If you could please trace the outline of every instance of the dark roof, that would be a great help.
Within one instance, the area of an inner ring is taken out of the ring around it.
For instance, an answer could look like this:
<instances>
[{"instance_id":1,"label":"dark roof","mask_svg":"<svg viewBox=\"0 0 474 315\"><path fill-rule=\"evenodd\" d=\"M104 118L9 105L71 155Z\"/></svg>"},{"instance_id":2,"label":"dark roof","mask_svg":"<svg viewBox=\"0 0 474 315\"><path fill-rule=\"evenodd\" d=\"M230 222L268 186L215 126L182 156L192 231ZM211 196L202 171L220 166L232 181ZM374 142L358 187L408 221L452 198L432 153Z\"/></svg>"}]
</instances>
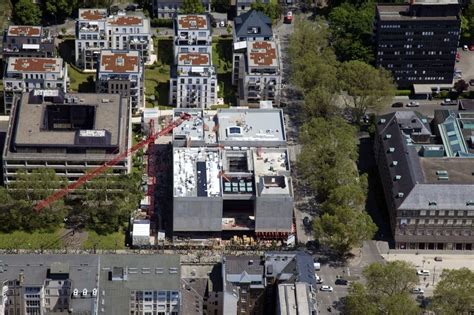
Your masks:
<instances>
[{"instance_id":1,"label":"dark roof","mask_svg":"<svg viewBox=\"0 0 474 315\"><path fill-rule=\"evenodd\" d=\"M237 37L256 37L254 36L263 37L272 37L273 34L272 29L272 20L263 13L255 10L251 10L247 12L240 15L234 19L235 33ZM257 30L257 33L250 32L248 31L253 29Z\"/></svg>"},{"instance_id":2,"label":"dark roof","mask_svg":"<svg viewBox=\"0 0 474 315\"><path fill-rule=\"evenodd\" d=\"M203 314L203 307L204 299L206 296L208 288L208 278L182 278L181 281L182 287L181 291L182 301L182 314L186 314L190 315L194 314L198 315Z\"/></svg>"},{"instance_id":3,"label":"dark roof","mask_svg":"<svg viewBox=\"0 0 474 315\"><path fill-rule=\"evenodd\" d=\"M462 99L460 100L459 101L459 109L461 110L465 110L474 111L474 99Z\"/></svg>"},{"instance_id":4,"label":"dark roof","mask_svg":"<svg viewBox=\"0 0 474 315\"><path fill-rule=\"evenodd\" d=\"M316 283L314 265L312 256L302 251L296 252L269 252L265 254L266 277L278 278L279 282L286 283L304 282L316 288Z\"/></svg>"}]
</instances>

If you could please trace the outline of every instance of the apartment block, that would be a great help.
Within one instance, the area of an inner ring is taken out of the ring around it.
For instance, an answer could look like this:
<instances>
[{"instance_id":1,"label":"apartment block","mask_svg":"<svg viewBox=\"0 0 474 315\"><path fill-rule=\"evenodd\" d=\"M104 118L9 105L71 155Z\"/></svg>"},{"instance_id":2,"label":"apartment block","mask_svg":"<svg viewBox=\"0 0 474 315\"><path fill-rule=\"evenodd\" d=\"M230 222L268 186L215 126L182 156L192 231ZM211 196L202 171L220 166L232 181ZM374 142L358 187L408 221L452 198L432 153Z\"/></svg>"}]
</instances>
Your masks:
<instances>
[{"instance_id":1,"label":"apartment block","mask_svg":"<svg viewBox=\"0 0 474 315\"><path fill-rule=\"evenodd\" d=\"M222 109L215 114L194 110L187 110L193 117L173 130L173 171L174 177L173 196L173 231L175 238L188 237L195 239L220 238L243 234L261 239L275 239L286 240L293 231L293 192L282 111L274 109L257 109L253 110L233 109ZM175 110L175 116L179 116L181 110Z\"/></svg>"},{"instance_id":2,"label":"apartment block","mask_svg":"<svg viewBox=\"0 0 474 315\"><path fill-rule=\"evenodd\" d=\"M399 87L411 87L416 84L415 90L420 89L417 85L425 85L430 89L435 89L440 85L451 88L453 81L456 53L459 42L461 21L460 16L460 7L457 0L414 0L407 4L386 5L380 3L376 8L375 32L376 50L376 65L383 67L392 72L393 78Z\"/></svg>"},{"instance_id":3,"label":"apartment block","mask_svg":"<svg viewBox=\"0 0 474 315\"><path fill-rule=\"evenodd\" d=\"M102 50L100 54L100 64L97 71L96 85L98 93L117 93L129 98L130 100L132 112L144 107L144 74L143 65L140 59L140 53L137 51L128 51Z\"/></svg>"},{"instance_id":4,"label":"apartment block","mask_svg":"<svg viewBox=\"0 0 474 315\"><path fill-rule=\"evenodd\" d=\"M150 56L153 51L153 45L149 20L140 13L134 13L134 15L126 15L120 11L118 15L108 16L106 9L79 9L79 16L76 22L76 31L75 54L76 65L85 70L96 70L99 62L100 51L103 49L124 50L134 50L139 51L143 62L146 63L150 62Z\"/></svg>"},{"instance_id":5,"label":"apartment block","mask_svg":"<svg viewBox=\"0 0 474 315\"><path fill-rule=\"evenodd\" d=\"M217 103L217 75L212 64L212 41L209 15L178 15L175 20L175 37L173 45L174 57L174 64L171 69L169 103L174 105L178 108L207 108Z\"/></svg>"},{"instance_id":6,"label":"apartment block","mask_svg":"<svg viewBox=\"0 0 474 315\"><path fill-rule=\"evenodd\" d=\"M271 20L261 12L252 10L235 18L234 22L232 84L238 86L238 102L239 106L259 107L269 103L276 106L280 106L281 77L280 64L280 56L278 44L273 38L273 34L271 26Z\"/></svg>"},{"instance_id":7,"label":"apartment block","mask_svg":"<svg viewBox=\"0 0 474 315\"><path fill-rule=\"evenodd\" d=\"M54 40L49 31L49 30L40 26L23 26L13 25L8 27L4 32L3 41L3 57L5 61L9 57L55 57L55 51Z\"/></svg>"},{"instance_id":8,"label":"apartment block","mask_svg":"<svg viewBox=\"0 0 474 315\"><path fill-rule=\"evenodd\" d=\"M261 256L225 256L222 260L223 304L224 314L279 314L283 315L300 314L317 315L316 290L316 282L312 256L303 252L268 252Z\"/></svg>"},{"instance_id":9,"label":"apartment block","mask_svg":"<svg viewBox=\"0 0 474 315\"><path fill-rule=\"evenodd\" d=\"M416 112L397 112L377 117L377 134L374 147L375 155L387 205L393 235L397 249L423 250L473 250L474 241L474 202L473 198L474 184L474 140L472 133L474 122L474 112L466 111L436 110L433 121Z\"/></svg>"},{"instance_id":10,"label":"apartment block","mask_svg":"<svg viewBox=\"0 0 474 315\"><path fill-rule=\"evenodd\" d=\"M184 0L152 0L152 8L153 16L160 19L173 19L181 10ZM211 13L211 1L207 0L200 0L205 9L207 13Z\"/></svg>"},{"instance_id":11,"label":"apartment block","mask_svg":"<svg viewBox=\"0 0 474 315\"><path fill-rule=\"evenodd\" d=\"M86 93L72 94L66 94L59 90L34 90L22 94L21 98L13 106L11 112L11 122L7 133L3 155L3 170L4 182L7 188L17 177L19 171L25 171L30 172L35 169L46 168L54 169L57 175L67 179L73 181L129 149L131 145L131 132L130 109L128 99L118 94L90 94ZM112 167L112 174L125 174L131 171L131 157L126 157Z\"/></svg>"},{"instance_id":12,"label":"apartment block","mask_svg":"<svg viewBox=\"0 0 474 315\"><path fill-rule=\"evenodd\" d=\"M5 114L9 114L13 104L20 97L23 92L28 92L34 89L58 89L65 92L69 82L67 65L63 64L62 58L47 58L25 57L11 57L7 59L7 63L3 79L5 109Z\"/></svg>"}]
</instances>

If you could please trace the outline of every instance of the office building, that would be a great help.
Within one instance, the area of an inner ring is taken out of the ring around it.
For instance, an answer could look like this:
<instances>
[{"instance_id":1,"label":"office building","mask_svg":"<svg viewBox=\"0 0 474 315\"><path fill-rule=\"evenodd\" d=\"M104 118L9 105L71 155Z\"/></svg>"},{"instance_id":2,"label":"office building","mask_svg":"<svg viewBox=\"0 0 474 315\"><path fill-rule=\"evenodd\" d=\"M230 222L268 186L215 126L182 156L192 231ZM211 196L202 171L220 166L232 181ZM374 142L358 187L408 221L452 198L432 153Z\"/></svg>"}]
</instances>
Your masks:
<instances>
[{"instance_id":1,"label":"office building","mask_svg":"<svg viewBox=\"0 0 474 315\"><path fill-rule=\"evenodd\" d=\"M400 88L411 88L414 84L415 92L440 88L452 88L456 54L460 36L460 8L457 0L413 0L408 4L401 4L391 5L379 4L376 8L375 34L376 48L376 66L383 67L391 72L395 81Z\"/></svg>"},{"instance_id":2,"label":"office building","mask_svg":"<svg viewBox=\"0 0 474 315\"><path fill-rule=\"evenodd\" d=\"M132 15L126 15L120 11L117 15L107 16L107 9L79 9L79 16L76 22L75 61L77 66L84 70L96 70L99 63L100 52L102 49L138 51L143 63L148 64L151 60L150 56L153 52L153 42L151 38L151 32L149 19L144 17L142 13L135 13Z\"/></svg>"},{"instance_id":3,"label":"office building","mask_svg":"<svg viewBox=\"0 0 474 315\"><path fill-rule=\"evenodd\" d=\"M40 26L24 26L12 25L5 30L3 38L3 59L5 60L10 57L54 57L55 51L54 40L49 31L49 30Z\"/></svg>"},{"instance_id":4,"label":"office building","mask_svg":"<svg viewBox=\"0 0 474 315\"><path fill-rule=\"evenodd\" d=\"M62 58L47 58L25 57L8 57L3 82L4 90L5 114L9 114L13 104L20 97L23 92L28 92L34 89L58 89L65 92L69 82L67 65L63 64Z\"/></svg>"},{"instance_id":5,"label":"office building","mask_svg":"<svg viewBox=\"0 0 474 315\"><path fill-rule=\"evenodd\" d=\"M117 94L65 94L57 90L34 90L28 93L23 93L19 101L12 106L11 120L3 153L3 161L4 181L7 188L14 181L20 171L30 171L40 168L50 168L55 170L56 174L69 180L74 181L89 171L116 157L130 148L131 144L131 133L130 110L127 98ZM115 174L125 174L131 171L131 157L129 156L115 164L111 171Z\"/></svg>"},{"instance_id":6,"label":"office building","mask_svg":"<svg viewBox=\"0 0 474 315\"><path fill-rule=\"evenodd\" d=\"M152 8L153 16L160 19L173 19L181 10L184 0L152 0ZM200 0L207 13L211 13L211 1L207 0Z\"/></svg>"},{"instance_id":7,"label":"office building","mask_svg":"<svg viewBox=\"0 0 474 315\"><path fill-rule=\"evenodd\" d=\"M140 53L137 51L128 51L102 50L100 53L100 63L97 72L96 84L98 93L117 93L129 98L132 110L133 111L144 107L144 72L143 65L140 59Z\"/></svg>"},{"instance_id":8,"label":"office building","mask_svg":"<svg viewBox=\"0 0 474 315\"><path fill-rule=\"evenodd\" d=\"M474 146L472 132L474 124L474 113L467 111L436 110L431 126L427 118L416 112L397 112L377 117L377 134L375 140L374 150L390 219L390 224L397 249L429 250L472 250L474 242L474 199L473 195L474 187Z\"/></svg>"},{"instance_id":9,"label":"office building","mask_svg":"<svg viewBox=\"0 0 474 315\"><path fill-rule=\"evenodd\" d=\"M192 114L192 118L173 130L173 171L174 175L173 204L173 232L175 237L184 236L197 239L210 237L219 238L231 235L251 235L261 239L286 239L292 232L293 202L292 185L282 110L273 109L222 109L215 114L211 114L197 110L188 112ZM174 115L179 117L180 111L176 110Z\"/></svg>"},{"instance_id":10,"label":"office building","mask_svg":"<svg viewBox=\"0 0 474 315\"><path fill-rule=\"evenodd\" d=\"M175 38L173 43L174 59L174 64L171 69L169 103L174 105L178 108L207 108L217 103L217 75L212 64L212 45L211 28L209 15L177 15L175 22Z\"/></svg>"},{"instance_id":11,"label":"office building","mask_svg":"<svg viewBox=\"0 0 474 315\"><path fill-rule=\"evenodd\" d=\"M28 315L33 314L64 314L87 315L98 314L97 307L99 260L97 256L87 255L0 255L0 283L2 287L2 297L0 307L0 314Z\"/></svg>"}]
</instances>

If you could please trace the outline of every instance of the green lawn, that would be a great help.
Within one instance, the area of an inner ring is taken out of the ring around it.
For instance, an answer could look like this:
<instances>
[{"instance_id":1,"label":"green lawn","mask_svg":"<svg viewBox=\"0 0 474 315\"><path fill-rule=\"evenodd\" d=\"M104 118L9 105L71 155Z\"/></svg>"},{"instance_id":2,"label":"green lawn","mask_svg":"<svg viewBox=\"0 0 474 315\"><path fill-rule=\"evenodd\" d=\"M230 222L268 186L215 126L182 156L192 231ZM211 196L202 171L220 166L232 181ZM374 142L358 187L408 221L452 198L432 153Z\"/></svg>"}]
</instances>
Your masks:
<instances>
[{"instance_id":1,"label":"green lawn","mask_svg":"<svg viewBox=\"0 0 474 315\"><path fill-rule=\"evenodd\" d=\"M212 52L213 64L216 68L217 76L221 91L219 92L219 96L224 98L224 103L228 105L236 104L236 94L235 96L236 87L232 86L232 39L220 39L216 41L213 41L212 46L213 50Z\"/></svg>"},{"instance_id":2,"label":"green lawn","mask_svg":"<svg viewBox=\"0 0 474 315\"><path fill-rule=\"evenodd\" d=\"M95 88L94 75L93 73L83 73L79 71L74 67L69 65L68 68L68 72L70 80L70 90L74 92L91 92L91 93L95 92Z\"/></svg>"},{"instance_id":3,"label":"green lawn","mask_svg":"<svg viewBox=\"0 0 474 315\"><path fill-rule=\"evenodd\" d=\"M61 238L62 229L58 229L56 232L48 233L36 232L30 233L22 231L17 231L10 233L0 233L0 248L3 249L47 249L59 249L63 248L63 242Z\"/></svg>"},{"instance_id":4,"label":"green lawn","mask_svg":"<svg viewBox=\"0 0 474 315\"><path fill-rule=\"evenodd\" d=\"M111 234L103 235L99 235L95 232L91 231L88 231L88 236L87 240L83 243L82 248L87 250L88 249L93 249L93 248L106 250L125 249L125 235L123 231L116 232Z\"/></svg>"},{"instance_id":5,"label":"green lawn","mask_svg":"<svg viewBox=\"0 0 474 315\"><path fill-rule=\"evenodd\" d=\"M156 67L147 67L145 70L145 96L147 99L147 107L154 107L157 99L159 106L168 106L169 85L170 75L170 67L167 65ZM148 100L148 97L154 95L155 95L155 104Z\"/></svg>"}]
</instances>

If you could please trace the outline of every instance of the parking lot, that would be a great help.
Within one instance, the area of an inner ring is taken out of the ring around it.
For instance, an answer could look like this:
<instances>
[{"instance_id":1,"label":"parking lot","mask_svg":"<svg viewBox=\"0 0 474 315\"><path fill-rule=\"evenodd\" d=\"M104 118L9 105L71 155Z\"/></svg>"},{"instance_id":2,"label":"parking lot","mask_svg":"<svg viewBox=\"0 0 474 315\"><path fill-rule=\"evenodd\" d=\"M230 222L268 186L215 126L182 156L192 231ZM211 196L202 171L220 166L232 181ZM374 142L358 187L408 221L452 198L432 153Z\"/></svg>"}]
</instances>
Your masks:
<instances>
[{"instance_id":1,"label":"parking lot","mask_svg":"<svg viewBox=\"0 0 474 315\"><path fill-rule=\"evenodd\" d=\"M456 63L456 69L461 71L462 73L462 79L466 81L467 82L469 82L469 80L474 79L474 51L473 51L458 49L458 52L460 56L460 61ZM474 87L470 87L471 90Z\"/></svg>"}]
</instances>

